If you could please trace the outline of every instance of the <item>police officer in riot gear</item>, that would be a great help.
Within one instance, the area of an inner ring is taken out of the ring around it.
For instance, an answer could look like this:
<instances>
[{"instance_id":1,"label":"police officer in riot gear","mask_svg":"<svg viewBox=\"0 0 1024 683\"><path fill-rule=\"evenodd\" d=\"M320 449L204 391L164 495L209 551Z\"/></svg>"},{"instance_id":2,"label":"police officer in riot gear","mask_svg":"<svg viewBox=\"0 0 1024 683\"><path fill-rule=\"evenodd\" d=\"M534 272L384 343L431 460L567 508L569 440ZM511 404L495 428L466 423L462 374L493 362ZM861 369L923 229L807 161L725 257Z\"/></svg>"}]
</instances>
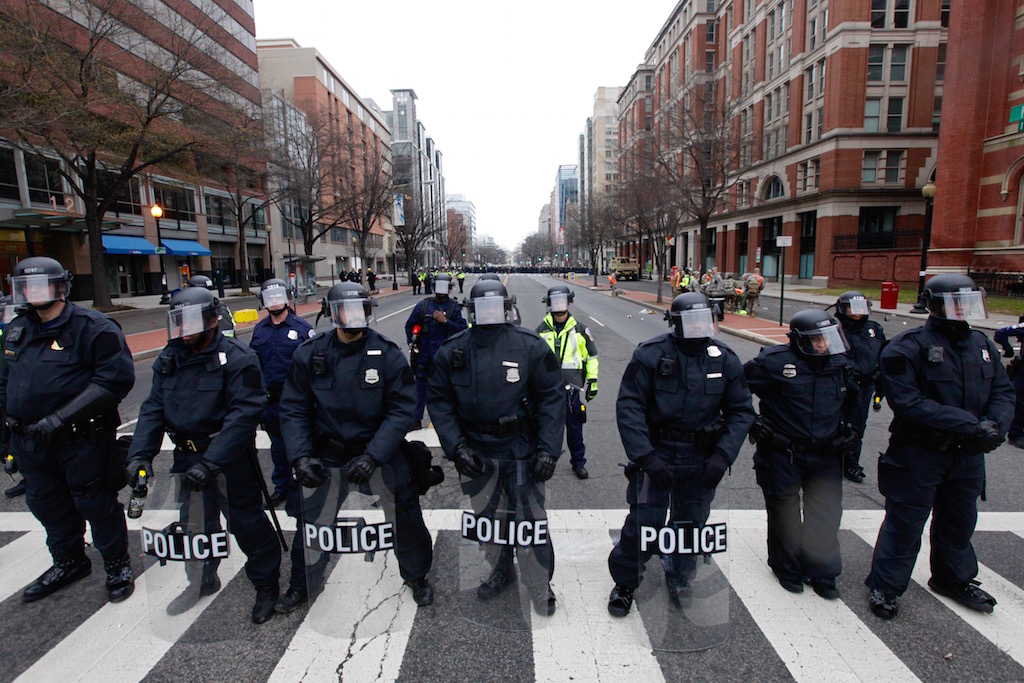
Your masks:
<instances>
[{"instance_id":1,"label":"police officer in riot gear","mask_svg":"<svg viewBox=\"0 0 1024 683\"><path fill-rule=\"evenodd\" d=\"M91 573L91 563L84 551L85 524L90 523L94 544L104 559L108 597L112 603L126 599L134 590L125 519L116 493L124 483L113 442L119 421L116 407L134 385L134 370L131 356L119 327L103 315L68 302L72 276L58 261L47 257L30 257L18 262L11 278L13 302L24 307L5 329L0 364L0 406L10 430L11 449L27 485L26 504L47 531L47 543L55 564L23 591L24 602L36 601Z\"/></svg>"},{"instance_id":2,"label":"police officer in riot gear","mask_svg":"<svg viewBox=\"0 0 1024 683\"><path fill-rule=\"evenodd\" d=\"M13 479L17 471L17 464L10 451L10 434L4 425L0 424L0 456L3 460L4 468L8 475ZM17 308L9 295L5 295L0 298L0 340L7 325L11 322L17 314ZM23 477L16 484L4 490L4 496L11 499L25 494L25 481Z\"/></svg>"},{"instance_id":3,"label":"police officer in riot gear","mask_svg":"<svg viewBox=\"0 0 1024 683\"><path fill-rule=\"evenodd\" d=\"M974 610L991 613L997 601L977 583L978 563L971 541L977 518L977 499L985 493L985 454L1002 444L1014 414L1014 389L1000 365L997 346L980 332L971 329L970 321L987 317L984 294L966 274L942 274L929 279L921 295L930 314L924 326L895 336L881 353L882 385L894 414L888 450L878 459L879 490L886 498L886 513L875 545L871 571L865 582L870 589L869 603L874 615L889 620L898 614L898 598L908 586L921 543L921 535L928 516L932 514L929 588Z\"/></svg>"},{"instance_id":4,"label":"police officer in riot gear","mask_svg":"<svg viewBox=\"0 0 1024 683\"><path fill-rule=\"evenodd\" d=\"M368 326L372 315L370 298L361 284L341 282L330 289L326 299L335 328L303 343L295 353L281 401L281 426L289 459L300 485L315 489L326 481L324 466L346 467L349 481L358 485L367 483L377 468L382 468L386 486L393 489L395 504L395 550L402 578L412 591L414 600L420 607L433 603L433 591L427 577L432 561L432 541L426 528L408 462L400 451L401 443L414 422L415 390L411 368L397 345ZM317 587L307 586L301 531L297 529L291 552L292 562L290 587L277 605L277 612L289 613L308 600L309 592ZM297 493L288 500L288 513L299 517L299 501Z\"/></svg>"},{"instance_id":5,"label":"police officer in riot gear","mask_svg":"<svg viewBox=\"0 0 1024 683\"><path fill-rule=\"evenodd\" d=\"M451 276L441 272L433 281L433 297L422 299L413 309L406 323L406 332L407 342L412 348L416 336L417 352L412 360L412 367L416 381L416 394L417 402L414 420L418 423L422 420L426 403L428 375L434 357L443 342L457 332L466 329L468 322L462 317L460 305L449 298Z\"/></svg>"},{"instance_id":6,"label":"police officer in riot gear","mask_svg":"<svg viewBox=\"0 0 1024 683\"><path fill-rule=\"evenodd\" d=\"M613 616L622 617L628 613L651 553L640 553L640 527L664 527L668 510L673 520L690 520L702 525L708 518L717 485L734 462L755 415L739 357L727 346L716 340L717 326L709 300L701 293L685 292L675 297L666 316L673 331L639 344L625 370L616 405L617 424L625 451L629 459L627 499L630 507L619 541L607 560L615 586L609 598L608 609ZM666 579L672 601L689 596L688 574L695 568L696 556L674 556ZM705 400L687 400L696 393Z\"/></svg>"},{"instance_id":7,"label":"police officer in riot gear","mask_svg":"<svg viewBox=\"0 0 1024 683\"><path fill-rule=\"evenodd\" d=\"M437 352L429 380L429 408L443 451L465 479L464 488L485 474L481 456L512 466L520 462L533 463L526 470L532 481L504 483L508 486L538 486L552 477L560 453L565 416L565 394L558 361L536 332L510 324L512 301L502 283L481 279L471 289L468 307L472 328L451 337ZM512 546L505 546L491 576L477 589L477 597L484 600L495 597L516 579ZM548 616L555 611L555 597L549 583L532 596L535 610ZM550 543L532 548L536 561L552 576L554 569L554 555Z\"/></svg>"},{"instance_id":8,"label":"police officer in riot gear","mask_svg":"<svg viewBox=\"0 0 1024 683\"><path fill-rule=\"evenodd\" d=\"M218 333L218 300L205 288L191 287L173 295L168 313L168 344L154 363L152 391L140 408L136 429L129 452L127 470L130 484L135 485L140 468L152 473L151 461L159 452L165 431L175 445L171 472L185 474L183 485L194 492L202 491L217 519L206 519L206 531L219 529L218 506L225 507L224 500L218 493L215 478L223 472L226 488L226 514L229 529L247 558L245 569L257 592L251 620L261 624L271 617L279 592L280 546L262 506L260 481L253 456L255 431L262 415L266 394L257 354L240 342ZM207 560L201 574L200 595L210 595L220 589L216 560Z\"/></svg>"},{"instance_id":9,"label":"police officer in riot gear","mask_svg":"<svg viewBox=\"0 0 1024 683\"><path fill-rule=\"evenodd\" d=\"M567 285L557 285L548 289L543 301L547 304L549 312L536 330L559 360L566 389L566 430L572 468L578 479L586 479L590 476L586 469L585 445L583 439L583 426L586 420L586 410L581 399L582 391L588 403L596 397L598 390L598 358L596 346L589 328L581 329L576 320L569 312L569 305L574 299L574 294Z\"/></svg>"},{"instance_id":10,"label":"police officer in riot gear","mask_svg":"<svg viewBox=\"0 0 1024 683\"><path fill-rule=\"evenodd\" d=\"M845 478L856 483L863 482L865 475L859 461L868 412L874 398L876 409L880 409L880 400L884 395L880 380L879 357L886 338L881 325L869 319L870 301L860 291L847 291L840 295L836 303L836 317L841 325L850 348L847 355L853 366L854 377L857 387L856 409L852 416L850 427L854 432L852 441L844 454L844 466L843 471Z\"/></svg>"},{"instance_id":11,"label":"police officer in riot gear","mask_svg":"<svg viewBox=\"0 0 1024 683\"><path fill-rule=\"evenodd\" d=\"M225 305L223 301L218 300L217 312L219 317L218 328L224 336L235 337L235 323L233 315L229 308ZM203 275L194 275L186 282L186 287L199 287L204 288L212 292L215 290L215 285L210 277Z\"/></svg>"},{"instance_id":12,"label":"police officer in riot gear","mask_svg":"<svg viewBox=\"0 0 1024 683\"><path fill-rule=\"evenodd\" d=\"M842 511L842 454L854 440L848 427L857 401L852 365L845 355L849 348L839 323L821 309L807 309L797 312L790 321L790 344L768 347L744 366L749 389L760 398L761 416L749 432L757 446L754 458L756 479L764 494L768 518L768 563L784 589L801 594L804 583L809 583L818 595L830 600L840 597L835 581L842 570L838 534ZM801 512L801 488L803 492L803 508Z\"/></svg>"},{"instance_id":13,"label":"police officer in riot gear","mask_svg":"<svg viewBox=\"0 0 1024 683\"><path fill-rule=\"evenodd\" d=\"M315 335L315 330L306 320L295 314L290 305L287 284L279 278L271 278L262 283L260 294L262 305L268 310L268 316L259 321L255 326L249 346L256 352L260 359L267 391L267 400L263 412L263 422L271 442L270 454L274 467L272 475L274 490L270 499L271 505L275 506L285 501L288 490L293 482L280 427L280 399L295 350L304 342Z\"/></svg>"}]
</instances>

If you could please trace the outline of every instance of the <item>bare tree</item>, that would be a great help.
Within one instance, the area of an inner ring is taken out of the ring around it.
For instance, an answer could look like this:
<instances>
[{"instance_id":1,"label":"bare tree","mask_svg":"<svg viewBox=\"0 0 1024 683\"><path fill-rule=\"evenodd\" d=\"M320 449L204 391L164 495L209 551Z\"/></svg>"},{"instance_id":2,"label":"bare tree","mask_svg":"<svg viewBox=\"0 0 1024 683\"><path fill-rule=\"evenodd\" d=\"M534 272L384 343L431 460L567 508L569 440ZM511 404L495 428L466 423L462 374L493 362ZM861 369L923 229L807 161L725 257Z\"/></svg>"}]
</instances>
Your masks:
<instances>
[{"instance_id":1,"label":"bare tree","mask_svg":"<svg viewBox=\"0 0 1024 683\"><path fill-rule=\"evenodd\" d=\"M477 251L478 259L486 265L504 265L507 261L507 255L501 247L491 244L479 246Z\"/></svg>"},{"instance_id":2,"label":"bare tree","mask_svg":"<svg viewBox=\"0 0 1024 683\"><path fill-rule=\"evenodd\" d=\"M342 147L342 155L334 171L338 183L333 188L340 210L340 218L345 225L356 232L357 247L362 265L361 280L366 285L367 259L371 233L374 228L382 229L383 221L391 218L394 200L390 153L383 141L374 144L374 139L360 141L351 138Z\"/></svg>"},{"instance_id":3,"label":"bare tree","mask_svg":"<svg viewBox=\"0 0 1024 683\"><path fill-rule=\"evenodd\" d=\"M630 174L627 180L621 184L617 196L619 215L628 233L638 235L641 240L646 239L651 247L654 269L657 275L657 303L663 303L663 289L668 239L677 233L685 217L680 208L670 197L675 188L668 180L665 173L658 167L641 168Z\"/></svg>"},{"instance_id":4,"label":"bare tree","mask_svg":"<svg viewBox=\"0 0 1024 683\"><path fill-rule=\"evenodd\" d=\"M447 227L443 232L444 236L442 247L442 252L448 264L454 264L458 263L464 265L467 245L467 232L463 216L459 215L456 221L449 220Z\"/></svg>"},{"instance_id":5,"label":"bare tree","mask_svg":"<svg viewBox=\"0 0 1024 683\"><path fill-rule=\"evenodd\" d=\"M616 206L612 198L602 195L588 195L582 213L578 209L579 205L570 205L567 230L567 238L576 247L584 251L588 259L588 265L592 268L594 285L597 286L600 263L600 256L606 244L610 242L615 234L618 218Z\"/></svg>"},{"instance_id":6,"label":"bare tree","mask_svg":"<svg viewBox=\"0 0 1024 683\"><path fill-rule=\"evenodd\" d=\"M101 309L111 307L110 289L105 270L101 231L105 216L114 206L118 195L129 191L131 180L154 165L166 170L191 161L185 153L201 143L195 122L228 108L212 98L220 84L236 77L217 63L216 56L222 51L206 32L224 15L218 7L198 21L187 22L178 15L168 16L169 30L160 45L138 40L133 26L151 21L149 10L136 0L64 0L60 3L12 0L0 7L0 134L29 154L55 156L60 160L58 172L83 204L90 248L94 306Z\"/></svg>"},{"instance_id":7,"label":"bare tree","mask_svg":"<svg viewBox=\"0 0 1024 683\"><path fill-rule=\"evenodd\" d=\"M545 234L534 233L527 236L523 241L520 247L520 253L522 260L528 263L528 265L539 265L544 258L550 254L550 238Z\"/></svg>"},{"instance_id":8,"label":"bare tree","mask_svg":"<svg viewBox=\"0 0 1024 683\"><path fill-rule=\"evenodd\" d=\"M410 195L405 195L404 225L395 225L397 244L404 254L409 276L409 281L411 284L415 275L415 270L420 251L437 232L436 214L429 211L425 212L420 204ZM406 188L396 186L396 191L400 193Z\"/></svg>"}]
</instances>

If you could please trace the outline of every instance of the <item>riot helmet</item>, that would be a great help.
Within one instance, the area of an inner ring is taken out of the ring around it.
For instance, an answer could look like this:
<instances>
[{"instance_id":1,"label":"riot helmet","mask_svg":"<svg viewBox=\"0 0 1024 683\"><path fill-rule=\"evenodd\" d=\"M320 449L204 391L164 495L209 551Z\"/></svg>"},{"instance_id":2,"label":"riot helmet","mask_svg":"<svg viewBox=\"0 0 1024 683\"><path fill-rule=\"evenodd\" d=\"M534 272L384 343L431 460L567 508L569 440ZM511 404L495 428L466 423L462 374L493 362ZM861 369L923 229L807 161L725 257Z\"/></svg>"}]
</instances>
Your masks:
<instances>
[{"instance_id":1,"label":"riot helmet","mask_svg":"<svg viewBox=\"0 0 1024 683\"><path fill-rule=\"evenodd\" d=\"M548 289L547 293L542 301L547 304L549 312L554 313L560 313L567 312L570 304L574 302L574 292L566 285L556 285Z\"/></svg>"},{"instance_id":2,"label":"riot helmet","mask_svg":"<svg viewBox=\"0 0 1024 683\"><path fill-rule=\"evenodd\" d=\"M674 329L675 335L684 339L704 339L717 336L718 332L718 326L714 311L708 299L704 294L697 292L685 292L676 296L672 301L670 309L665 313L665 318Z\"/></svg>"},{"instance_id":3,"label":"riot helmet","mask_svg":"<svg viewBox=\"0 0 1024 683\"><path fill-rule=\"evenodd\" d=\"M814 357L836 355L849 351L849 345L839 323L825 311L820 309L805 309L794 314L790 321L790 329L789 336L791 343L797 350L805 355Z\"/></svg>"},{"instance_id":4,"label":"riot helmet","mask_svg":"<svg viewBox=\"0 0 1024 683\"><path fill-rule=\"evenodd\" d=\"M199 286L180 290L171 297L170 306L168 312L168 341L188 337L217 328L219 320L218 309L220 302L209 290Z\"/></svg>"},{"instance_id":5,"label":"riot helmet","mask_svg":"<svg viewBox=\"0 0 1024 683\"><path fill-rule=\"evenodd\" d=\"M65 300L70 292L72 276L57 260L49 257L29 257L18 262L9 278L12 294L12 300L15 305L27 304L38 309L46 309L59 300Z\"/></svg>"},{"instance_id":6,"label":"riot helmet","mask_svg":"<svg viewBox=\"0 0 1024 683\"><path fill-rule=\"evenodd\" d=\"M471 323L476 326L500 325L507 322L512 308L512 301L508 295L506 288L501 283L490 280L481 280L476 283L471 290L468 305L468 315Z\"/></svg>"},{"instance_id":7,"label":"riot helmet","mask_svg":"<svg viewBox=\"0 0 1024 683\"><path fill-rule=\"evenodd\" d=\"M204 275L194 275L187 280L186 285L187 287L192 288L198 287L213 290L214 286L212 279Z\"/></svg>"},{"instance_id":8,"label":"riot helmet","mask_svg":"<svg viewBox=\"0 0 1024 683\"><path fill-rule=\"evenodd\" d=\"M485 273L480 276L479 281L496 281L500 282L501 280L500 276L495 273Z\"/></svg>"},{"instance_id":9,"label":"riot helmet","mask_svg":"<svg viewBox=\"0 0 1024 683\"><path fill-rule=\"evenodd\" d=\"M860 316L866 316L870 314L871 307L870 300L860 291L851 290L843 293L839 296L835 304L837 313L839 317Z\"/></svg>"},{"instance_id":10,"label":"riot helmet","mask_svg":"<svg viewBox=\"0 0 1024 683\"><path fill-rule=\"evenodd\" d=\"M951 273L938 275L932 278L926 283L921 296L921 302L929 310L930 314L940 319L954 321L965 321L987 319L986 294L968 275Z\"/></svg>"},{"instance_id":11,"label":"riot helmet","mask_svg":"<svg viewBox=\"0 0 1024 683\"><path fill-rule=\"evenodd\" d=\"M439 273L434 280L433 287L435 295L448 297L451 285L451 276L446 273Z\"/></svg>"},{"instance_id":12,"label":"riot helmet","mask_svg":"<svg viewBox=\"0 0 1024 683\"><path fill-rule=\"evenodd\" d=\"M269 311L273 313L279 313L289 306L289 297L287 283L283 280L279 278L270 278L262 283L260 291L260 298L263 306Z\"/></svg>"},{"instance_id":13,"label":"riot helmet","mask_svg":"<svg viewBox=\"0 0 1024 683\"><path fill-rule=\"evenodd\" d=\"M329 311L334 326L346 332L357 332L368 328L372 315L372 303L364 287L360 284L352 282L343 282L331 287L324 301L325 306Z\"/></svg>"}]
</instances>

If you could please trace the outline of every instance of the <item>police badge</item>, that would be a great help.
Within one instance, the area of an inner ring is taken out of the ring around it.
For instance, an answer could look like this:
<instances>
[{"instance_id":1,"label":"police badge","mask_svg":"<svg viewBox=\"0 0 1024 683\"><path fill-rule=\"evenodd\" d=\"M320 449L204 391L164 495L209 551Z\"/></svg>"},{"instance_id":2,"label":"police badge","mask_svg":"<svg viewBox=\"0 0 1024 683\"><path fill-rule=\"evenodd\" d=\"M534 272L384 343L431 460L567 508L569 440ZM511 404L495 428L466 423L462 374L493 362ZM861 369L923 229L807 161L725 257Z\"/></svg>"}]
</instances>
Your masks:
<instances>
[{"instance_id":1,"label":"police badge","mask_svg":"<svg viewBox=\"0 0 1024 683\"><path fill-rule=\"evenodd\" d=\"M989 363L991 359L988 349L982 349L982 358L985 363Z\"/></svg>"},{"instance_id":2,"label":"police badge","mask_svg":"<svg viewBox=\"0 0 1024 683\"><path fill-rule=\"evenodd\" d=\"M794 378L797 374L796 368L794 364L784 364L782 371L783 376L787 378Z\"/></svg>"},{"instance_id":3,"label":"police badge","mask_svg":"<svg viewBox=\"0 0 1024 683\"><path fill-rule=\"evenodd\" d=\"M379 375L378 370L374 368L371 368L366 370L364 377L365 383L372 385L378 383L380 379Z\"/></svg>"},{"instance_id":4,"label":"police badge","mask_svg":"<svg viewBox=\"0 0 1024 683\"><path fill-rule=\"evenodd\" d=\"M519 370L516 366L516 368L507 368L506 373L506 381L509 383L517 383L520 379L520 375Z\"/></svg>"}]
</instances>

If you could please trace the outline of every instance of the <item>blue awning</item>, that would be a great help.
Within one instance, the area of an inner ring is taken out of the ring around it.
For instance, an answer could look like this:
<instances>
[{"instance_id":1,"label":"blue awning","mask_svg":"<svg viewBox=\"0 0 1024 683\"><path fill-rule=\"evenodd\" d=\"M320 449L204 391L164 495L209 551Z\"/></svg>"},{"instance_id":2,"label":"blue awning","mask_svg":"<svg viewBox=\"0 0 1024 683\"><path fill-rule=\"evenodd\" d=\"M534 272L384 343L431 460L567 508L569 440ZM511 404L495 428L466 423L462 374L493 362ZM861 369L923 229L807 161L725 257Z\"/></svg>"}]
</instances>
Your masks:
<instances>
[{"instance_id":1,"label":"blue awning","mask_svg":"<svg viewBox=\"0 0 1024 683\"><path fill-rule=\"evenodd\" d=\"M162 243L169 254L195 256L211 256L212 252L197 241L191 240L163 239Z\"/></svg>"},{"instance_id":2,"label":"blue awning","mask_svg":"<svg viewBox=\"0 0 1024 683\"><path fill-rule=\"evenodd\" d=\"M152 255L156 253L156 247L150 242L143 237L106 234L102 236L102 246L107 254Z\"/></svg>"}]
</instances>

